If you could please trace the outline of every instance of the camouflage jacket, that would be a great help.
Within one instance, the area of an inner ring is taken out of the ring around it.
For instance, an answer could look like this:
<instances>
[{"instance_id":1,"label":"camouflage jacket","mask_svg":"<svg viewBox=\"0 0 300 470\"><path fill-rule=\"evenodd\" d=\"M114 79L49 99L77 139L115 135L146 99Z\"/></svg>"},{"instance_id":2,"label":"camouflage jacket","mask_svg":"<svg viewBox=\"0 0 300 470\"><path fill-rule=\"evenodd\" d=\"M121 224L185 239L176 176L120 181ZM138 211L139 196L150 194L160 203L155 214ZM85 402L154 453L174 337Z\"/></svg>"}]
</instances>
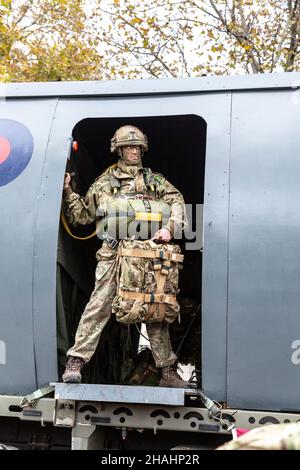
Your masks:
<instances>
[{"instance_id":1,"label":"camouflage jacket","mask_svg":"<svg viewBox=\"0 0 300 470\"><path fill-rule=\"evenodd\" d=\"M265 426L255 428L238 438L231 441L217 448L217 450L300 450L300 422L292 422L294 423L285 424L263 425Z\"/></svg>"},{"instance_id":2,"label":"camouflage jacket","mask_svg":"<svg viewBox=\"0 0 300 470\"><path fill-rule=\"evenodd\" d=\"M132 167L128 167L120 160L115 168L110 168L100 175L90 187L85 197L82 197L78 194L74 192L68 196L64 196L65 208L66 215L69 223L75 226L80 224L85 225L95 221L100 222L101 217L106 210L107 203L113 195L112 184L112 179L117 182L119 194L137 193L149 195L149 186L145 180L145 169L141 165ZM155 198L160 199L167 203L170 207L170 218L168 224L164 227L167 228L174 234L174 230L182 230L187 226L187 222L184 199L180 192L159 173L154 173L148 168L146 173L151 175L150 187L155 186Z\"/></svg>"}]
</instances>

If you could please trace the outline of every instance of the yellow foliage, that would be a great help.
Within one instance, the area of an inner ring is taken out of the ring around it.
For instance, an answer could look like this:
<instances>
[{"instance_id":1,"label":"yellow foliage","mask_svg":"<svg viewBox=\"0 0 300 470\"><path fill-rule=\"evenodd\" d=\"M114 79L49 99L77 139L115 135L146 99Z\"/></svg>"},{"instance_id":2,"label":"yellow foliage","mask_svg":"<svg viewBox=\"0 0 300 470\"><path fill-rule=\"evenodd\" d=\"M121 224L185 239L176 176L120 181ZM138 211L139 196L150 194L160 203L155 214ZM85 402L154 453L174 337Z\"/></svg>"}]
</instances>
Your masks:
<instances>
[{"instance_id":1,"label":"yellow foliage","mask_svg":"<svg viewBox=\"0 0 300 470\"><path fill-rule=\"evenodd\" d=\"M137 17L133 18L130 22L131 25L140 24L144 21L143 20Z\"/></svg>"}]
</instances>

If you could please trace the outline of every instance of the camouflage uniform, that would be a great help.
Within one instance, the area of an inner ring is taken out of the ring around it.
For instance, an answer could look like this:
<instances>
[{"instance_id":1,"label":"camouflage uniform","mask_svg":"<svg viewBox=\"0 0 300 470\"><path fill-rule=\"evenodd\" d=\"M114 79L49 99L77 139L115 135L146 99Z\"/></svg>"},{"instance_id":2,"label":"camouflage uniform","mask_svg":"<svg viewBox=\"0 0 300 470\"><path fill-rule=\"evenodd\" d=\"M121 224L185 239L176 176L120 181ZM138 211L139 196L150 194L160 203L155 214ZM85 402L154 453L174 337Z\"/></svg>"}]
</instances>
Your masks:
<instances>
[{"instance_id":1,"label":"camouflage uniform","mask_svg":"<svg viewBox=\"0 0 300 470\"><path fill-rule=\"evenodd\" d=\"M300 424L298 421L297 423L266 425L254 429L248 432L237 439L235 439L219 447L217 450L300 450Z\"/></svg>"},{"instance_id":2,"label":"camouflage uniform","mask_svg":"<svg viewBox=\"0 0 300 470\"><path fill-rule=\"evenodd\" d=\"M96 349L101 334L111 315L111 309L112 301L116 293L117 248L111 249L105 240L96 255L98 262L95 275L96 279L94 290L81 318L77 331L74 345L66 355L81 358L85 363L90 360ZM128 166L120 159L116 168L103 173L90 187L85 198L81 197L75 193L65 198L66 206L66 213L68 220L72 225L87 224L96 221L98 228L101 218L97 215L106 210L107 203L112 196L112 190L110 182L110 173L120 182L119 194L137 193L148 195L148 190L145 184L142 165ZM164 228L168 228L172 234L177 226L181 229L187 224L184 210L184 200L180 192L160 174L153 173L156 184L156 196L169 204L171 211L170 220ZM147 325L147 330L154 359L157 367L164 367L172 365L176 360L176 356L172 350L169 335L168 323L152 323Z\"/></svg>"}]
</instances>

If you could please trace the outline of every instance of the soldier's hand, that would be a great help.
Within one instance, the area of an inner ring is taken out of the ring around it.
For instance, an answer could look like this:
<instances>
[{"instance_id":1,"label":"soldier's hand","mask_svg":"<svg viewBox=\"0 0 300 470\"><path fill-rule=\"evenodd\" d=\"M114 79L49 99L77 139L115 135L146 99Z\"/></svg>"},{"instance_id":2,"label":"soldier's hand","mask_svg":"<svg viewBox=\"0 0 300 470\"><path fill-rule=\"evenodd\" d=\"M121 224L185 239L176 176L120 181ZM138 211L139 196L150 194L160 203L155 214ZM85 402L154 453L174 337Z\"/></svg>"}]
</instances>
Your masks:
<instances>
[{"instance_id":1,"label":"soldier's hand","mask_svg":"<svg viewBox=\"0 0 300 470\"><path fill-rule=\"evenodd\" d=\"M168 243L172 238L172 235L170 231L168 229L164 228L163 228L159 230L155 233L155 234L153 238L155 240L157 240Z\"/></svg>"},{"instance_id":2,"label":"soldier's hand","mask_svg":"<svg viewBox=\"0 0 300 470\"><path fill-rule=\"evenodd\" d=\"M65 173L64 184L64 189L66 189L70 187L71 180L72 178L70 174L71 173Z\"/></svg>"}]
</instances>

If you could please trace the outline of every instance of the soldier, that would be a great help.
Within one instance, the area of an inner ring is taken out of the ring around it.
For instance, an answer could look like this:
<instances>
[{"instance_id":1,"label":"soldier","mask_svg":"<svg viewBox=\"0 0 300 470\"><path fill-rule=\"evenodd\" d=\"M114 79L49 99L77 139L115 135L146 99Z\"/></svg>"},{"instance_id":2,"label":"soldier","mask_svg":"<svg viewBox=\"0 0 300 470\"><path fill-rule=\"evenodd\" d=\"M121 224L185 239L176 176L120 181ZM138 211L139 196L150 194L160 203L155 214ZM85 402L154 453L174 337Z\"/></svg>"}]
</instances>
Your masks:
<instances>
[{"instance_id":1,"label":"soldier","mask_svg":"<svg viewBox=\"0 0 300 470\"><path fill-rule=\"evenodd\" d=\"M70 186L71 178L67 172L64 182L64 199L68 221L73 225L86 224L96 221L98 228L101 223L101 214L105 213L116 192L123 198L150 198L149 193L153 194L151 199L159 199L167 203L170 210L170 217L166 224L157 230L153 238L159 243L168 244L173 237L176 230L182 231L186 224L184 205L184 200L180 192L160 174L154 173L149 169L142 166L141 158L148 149L147 139L141 130L134 126L127 125L118 129L111 140L111 151L118 154L119 160L116 166L107 170L92 184L84 198L72 191ZM104 240L101 249L96 253L97 262L95 288L83 313L76 333L75 344L67 353L68 360L63 378L64 382L81 383L81 369L92 357L96 349L100 336L112 313L112 304L117 288L118 240L110 237L106 233L101 236ZM160 386L173 387L183 387L187 385L178 375L175 363L177 358L172 349L169 336L169 324L165 321L146 323L149 340L153 356L157 367L161 369L161 375Z\"/></svg>"}]
</instances>

